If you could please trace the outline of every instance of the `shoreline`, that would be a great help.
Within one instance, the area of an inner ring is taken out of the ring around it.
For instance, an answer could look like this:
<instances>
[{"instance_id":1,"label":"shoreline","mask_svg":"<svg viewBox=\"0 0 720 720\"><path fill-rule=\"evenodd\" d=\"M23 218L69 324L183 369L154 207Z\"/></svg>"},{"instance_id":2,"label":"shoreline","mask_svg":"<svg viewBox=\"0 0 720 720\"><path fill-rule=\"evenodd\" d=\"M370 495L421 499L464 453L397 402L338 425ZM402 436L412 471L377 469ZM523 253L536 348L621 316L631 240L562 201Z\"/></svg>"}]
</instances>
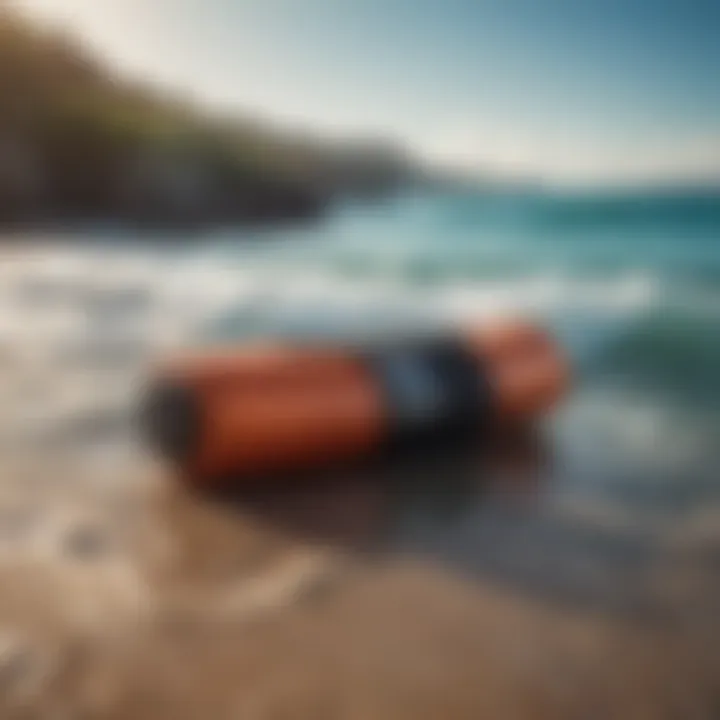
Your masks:
<instances>
[{"instance_id":1,"label":"shoreline","mask_svg":"<svg viewBox=\"0 0 720 720\"><path fill-rule=\"evenodd\" d=\"M497 717L522 720L570 720L602 708L607 716L667 719L715 710L720 666L720 627L716 613L720 535L711 515L702 523L675 523L659 536L617 526L611 518L588 517L565 508L546 508L546 452L534 443L499 445L493 455L478 451L443 453L432 458L384 460L298 479L225 498L201 496L177 485L174 478L126 440L101 449L90 442L49 458L35 447L15 456L6 450L0 493L0 687L4 687L0 708L13 718L13 701L32 719L52 707L80 717L199 719L203 717L374 718L385 720Z\"/></svg>"},{"instance_id":2,"label":"shoreline","mask_svg":"<svg viewBox=\"0 0 720 720\"><path fill-rule=\"evenodd\" d=\"M60 240L68 238L74 241L89 240L98 244L103 244L105 234L119 233L124 236L121 243L116 243L118 247L142 244L156 240L164 244L170 242L169 234L173 234L172 243L193 242L198 234L234 231L240 233L254 231L271 233L277 230L292 229L301 229L322 224L331 214L327 212L316 215L289 217L279 217L257 220L247 219L243 220L227 221L221 219L190 223L183 221L175 222L171 221L147 223L106 218L97 221L88 219L67 222L63 221L32 221L12 223L0 221L0 245L21 245L28 242L26 235L30 235L31 245L33 236L41 234L45 237Z\"/></svg>"},{"instance_id":3,"label":"shoreline","mask_svg":"<svg viewBox=\"0 0 720 720\"><path fill-rule=\"evenodd\" d=\"M658 719L710 715L717 708L718 624L712 610L720 588L710 565L693 573L689 554L668 553L654 567L648 594L666 609L662 616L639 618L618 608L556 602L524 585L471 575L434 553L386 548L384 527L397 500L382 475L412 479L408 469L379 467L294 491L257 493L230 503L199 497L175 486L171 479L141 458L132 466L71 472L75 483L58 485L60 475L38 478L34 488L16 479L3 484L2 514L6 542L13 487L35 510L44 505L50 514L66 513L44 544L32 543L32 525L14 525L22 551L0 556L0 679L5 691L0 702L5 717L41 717L51 709L79 717L195 720L203 717L366 718L384 720L498 717L521 720L570 719L601 710L610 716ZM507 531L521 538L529 510L524 490L514 502L499 485L495 497L524 520ZM108 482L114 491L88 490L84 483ZM512 546L497 555L512 564ZM433 471L452 473L452 465L439 464Z\"/></svg>"}]
</instances>

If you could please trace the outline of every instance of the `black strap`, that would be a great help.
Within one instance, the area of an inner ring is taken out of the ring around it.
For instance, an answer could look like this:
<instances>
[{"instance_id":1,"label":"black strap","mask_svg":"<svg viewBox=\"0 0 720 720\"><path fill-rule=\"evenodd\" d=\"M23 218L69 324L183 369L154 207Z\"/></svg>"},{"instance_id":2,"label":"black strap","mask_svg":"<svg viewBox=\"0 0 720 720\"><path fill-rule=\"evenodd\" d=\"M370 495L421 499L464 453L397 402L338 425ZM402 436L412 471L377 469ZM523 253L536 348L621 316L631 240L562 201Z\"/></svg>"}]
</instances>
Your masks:
<instances>
[{"instance_id":1,"label":"black strap","mask_svg":"<svg viewBox=\"0 0 720 720\"><path fill-rule=\"evenodd\" d=\"M492 411L492 400L486 372L477 358L468 351L458 339L444 337L386 342L361 351L361 355L380 384L386 400L391 430L390 442L392 446L427 442L434 444L466 439L477 434L489 421Z\"/></svg>"}]
</instances>

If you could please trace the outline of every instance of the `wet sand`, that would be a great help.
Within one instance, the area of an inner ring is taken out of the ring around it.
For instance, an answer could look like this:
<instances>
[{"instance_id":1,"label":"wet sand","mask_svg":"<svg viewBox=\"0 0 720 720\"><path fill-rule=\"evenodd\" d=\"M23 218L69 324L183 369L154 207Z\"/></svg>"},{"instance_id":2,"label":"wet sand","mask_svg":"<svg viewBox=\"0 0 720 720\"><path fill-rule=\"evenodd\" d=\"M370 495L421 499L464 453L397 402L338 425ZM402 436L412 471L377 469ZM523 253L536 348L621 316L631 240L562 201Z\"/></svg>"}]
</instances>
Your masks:
<instances>
[{"instance_id":1,"label":"wet sand","mask_svg":"<svg viewBox=\"0 0 720 720\"><path fill-rule=\"evenodd\" d=\"M717 514L692 518L670 529L626 527L613 519L579 514L545 502L537 448L524 446L488 459L487 453L429 458L413 462L385 461L307 481L225 498L206 498L177 486L165 473L142 458L129 468L102 456L82 465L7 464L0 500L0 705L2 718L263 718L378 720L469 718L709 718L720 717L720 531Z\"/></svg>"}]
</instances>

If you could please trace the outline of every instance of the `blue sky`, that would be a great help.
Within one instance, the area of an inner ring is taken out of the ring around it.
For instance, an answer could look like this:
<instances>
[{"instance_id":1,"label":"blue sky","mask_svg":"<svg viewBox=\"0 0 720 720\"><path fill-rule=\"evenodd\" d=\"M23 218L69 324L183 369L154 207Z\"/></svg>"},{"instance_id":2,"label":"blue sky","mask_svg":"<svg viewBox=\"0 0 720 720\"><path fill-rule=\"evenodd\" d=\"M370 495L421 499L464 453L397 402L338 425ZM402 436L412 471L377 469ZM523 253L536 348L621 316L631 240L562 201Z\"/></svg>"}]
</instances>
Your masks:
<instances>
[{"instance_id":1,"label":"blue sky","mask_svg":"<svg viewBox=\"0 0 720 720\"><path fill-rule=\"evenodd\" d=\"M19 0L23 4L72 25L113 60L132 72L183 89L212 104L242 108L285 122L340 134L356 132L390 134L427 156L469 167L490 168L497 172L532 174L562 181L630 180L720 177L720 0Z\"/></svg>"}]
</instances>

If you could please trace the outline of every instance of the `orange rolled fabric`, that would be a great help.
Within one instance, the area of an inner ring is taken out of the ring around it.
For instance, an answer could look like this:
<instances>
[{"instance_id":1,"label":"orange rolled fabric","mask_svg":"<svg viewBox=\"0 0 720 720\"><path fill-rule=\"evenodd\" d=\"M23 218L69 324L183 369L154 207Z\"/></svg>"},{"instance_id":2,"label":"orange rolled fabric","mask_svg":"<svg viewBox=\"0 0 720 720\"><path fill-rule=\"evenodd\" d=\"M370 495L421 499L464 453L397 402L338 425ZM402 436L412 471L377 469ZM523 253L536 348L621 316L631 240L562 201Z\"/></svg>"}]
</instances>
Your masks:
<instances>
[{"instance_id":1,"label":"orange rolled fabric","mask_svg":"<svg viewBox=\"0 0 720 720\"><path fill-rule=\"evenodd\" d=\"M568 361L552 336L542 329L531 324L516 321L487 327L465 334L465 340L478 362L478 367L484 367L494 400L494 413L497 421L516 424L530 421L552 408L566 393L570 384L570 370Z\"/></svg>"},{"instance_id":2,"label":"orange rolled fabric","mask_svg":"<svg viewBox=\"0 0 720 720\"><path fill-rule=\"evenodd\" d=\"M562 353L547 333L529 324L512 322L439 338L423 338L346 347L327 344L301 345L279 343L214 350L172 359L159 366L143 405L143 432L149 444L193 481L210 484L230 475L238 479L276 472L308 469L365 456L393 445L420 446L481 433L491 425L529 422L550 408L567 389L569 371Z\"/></svg>"}]
</instances>

